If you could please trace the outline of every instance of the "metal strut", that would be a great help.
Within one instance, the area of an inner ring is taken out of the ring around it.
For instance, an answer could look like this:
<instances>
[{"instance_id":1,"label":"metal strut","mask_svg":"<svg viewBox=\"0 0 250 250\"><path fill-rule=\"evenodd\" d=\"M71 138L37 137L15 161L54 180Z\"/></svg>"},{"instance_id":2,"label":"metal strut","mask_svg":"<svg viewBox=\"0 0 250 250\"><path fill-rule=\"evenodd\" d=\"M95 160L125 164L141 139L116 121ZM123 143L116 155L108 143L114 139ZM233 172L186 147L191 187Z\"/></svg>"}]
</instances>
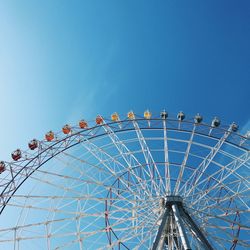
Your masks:
<instances>
[{"instance_id":1,"label":"metal strut","mask_svg":"<svg viewBox=\"0 0 250 250\"><path fill-rule=\"evenodd\" d=\"M164 249L164 245L167 245L167 249L172 250L176 249L177 250L192 250L189 241L187 234L187 230L194 235L201 245L202 249L209 250L214 250L200 229L186 211L183 207L182 198L179 196L167 196L165 200L164 212L162 214L161 219L161 223L154 241L152 248L152 250L160 250Z\"/></svg>"},{"instance_id":2,"label":"metal strut","mask_svg":"<svg viewBox=\"0 0 250 250\"><path fill-rule=\"evenodd\" d=\"M200 229L196 224L192 218L183 208L184 207L180 207L181 214L189 227L195 234L197 238L201 243L202 241L203 246L205 250L213 250L212 246L210 244Z\"/></svg>"},{"instance_id":3,"label":"metal strut","mask_svg":"<svg viewBox=\"0 0 250 250\"><path fill-rule=\"evenodd\" d=\"M191 248L189 244L189 243L184 226L182 222L182 221L179 211L178 207L175 203L174 205L173 203L172 208L174 214L175 220L177 225L181 240L181 242L185 250L191 250Z\"/></svg>"},{"instance_id":4,"label":"metal strut","mask_svg":"<svg viewBox=\"0 0 250 250\"><path fill-rule=\"evenodd\" d=\"M165 240L164 232L167 226L167 220L170 214L170 208L168 207L166 207L165 210L160 227L159 227L157 235L153 244L152 250L158 250L163 249L164 244Z\"/></svg>"}]
</instances>

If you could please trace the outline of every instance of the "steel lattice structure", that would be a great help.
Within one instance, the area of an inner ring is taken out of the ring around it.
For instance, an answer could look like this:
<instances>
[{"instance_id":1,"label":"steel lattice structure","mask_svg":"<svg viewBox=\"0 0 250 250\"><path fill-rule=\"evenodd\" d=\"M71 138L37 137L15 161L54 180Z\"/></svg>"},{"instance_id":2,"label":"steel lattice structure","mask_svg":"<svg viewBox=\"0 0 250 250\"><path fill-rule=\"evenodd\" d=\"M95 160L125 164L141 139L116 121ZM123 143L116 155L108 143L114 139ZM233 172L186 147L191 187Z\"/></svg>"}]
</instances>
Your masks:
<instances>
[{"instance_id":1,"label":"steel lattice structure","mask_svg":"<svg viewBox=\"0 0 250 250\"><path fill-rule=\"evenodd\" d=\"M65 125L62 132L57 133L49 132L44 140L34 140L29 144L30 150L16 150L12 155L14 162L0 162L0 184L1 191L0 214L0 249L152 249L250 249L250 220L249 216L250 196L249 174L250 162L250 148L249 135L244 136L237 133L237 125L233 123L228 126L220 125L219 119L214 119L211 125L202 123L202 117L198 115L186 120L183 111L178 114L177 119L169 117L165 111L159 117L152 117L150 112L146 111L142 117L129 111L127 118L121 120L115 112L109 120L99 115L94 123L82 121L76 126Z\"/></svg>"}]
</instances>

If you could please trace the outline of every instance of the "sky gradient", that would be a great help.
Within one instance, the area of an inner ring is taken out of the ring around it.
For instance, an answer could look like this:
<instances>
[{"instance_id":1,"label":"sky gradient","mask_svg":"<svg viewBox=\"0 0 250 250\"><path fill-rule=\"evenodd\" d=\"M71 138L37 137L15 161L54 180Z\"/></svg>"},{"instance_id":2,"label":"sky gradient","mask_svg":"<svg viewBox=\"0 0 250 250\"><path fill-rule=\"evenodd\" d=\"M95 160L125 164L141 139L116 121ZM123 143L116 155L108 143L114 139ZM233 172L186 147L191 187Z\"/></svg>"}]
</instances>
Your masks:
<instances>
[{"instance_id":1,"label":"sky gradient","mask_svg":"<svg viewBox=\"0 0 250 250\"><path fill-rule=\"evenodd\" d=\"M92 120L98 113L108 116L115 111L125 115L129 109L141 114L147 107L156 115L164 108L174 115L181 110L192 116L199 111L208 123L215 116L220 117L224 123L237 122L245 131L250 128L249 116L250 98L250 52L249 48L250 34L250 1L244 1L141 1L29 1L0 1L0 112L1 116L0 131L0 159L9 160L11 151L18 147L27 148L26 143L35 137L41 139L48 130L60 130L65 123L75 124L82 118Z\"/></svg>"}]
</instances>

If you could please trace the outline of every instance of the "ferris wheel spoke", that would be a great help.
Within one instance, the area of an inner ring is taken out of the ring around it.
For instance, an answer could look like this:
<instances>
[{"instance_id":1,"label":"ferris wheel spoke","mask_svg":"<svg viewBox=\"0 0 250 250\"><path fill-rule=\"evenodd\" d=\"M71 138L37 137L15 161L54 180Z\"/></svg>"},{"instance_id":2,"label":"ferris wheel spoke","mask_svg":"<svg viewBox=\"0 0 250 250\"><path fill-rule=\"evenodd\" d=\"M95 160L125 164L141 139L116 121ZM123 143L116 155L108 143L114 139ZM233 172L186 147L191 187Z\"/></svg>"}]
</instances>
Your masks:
<instances>
[{"instance_id":1,"label":"ferris wheel spoke","mask_svg":"<svg viewBox=\"0 0 250 250\"><path fill-rule=\"evenodd\" d=\"M148 209L148 205L143 205L145 206L139 205L141 206L134 206L133 209L137 209L137 216L142 216L141 218L143 219L145 215L145 220L146 218L148 222L149 221L152 219L155 220L154 217L155 216L153 210L149 212ZM115 217L116 213L118 216L120 212L125 212L129 214L132 212L130 207L126 208L121 208L117 206L114 205L114 209L110 210L109 213L108 218L117 218ZM149 213L151 216L152 217L148 217ZM122 218L121 216L120 218Z\"/></svg>"},{"instance_id":2,"label":"ferris wheel spoke","mask_svg":"<svg viewBox=\"0 0 250 250\"><path fill-rule=\"evenodd\" d=\"M228 187L229 186L226 187L222 184L216 188L211 187L210 189L205 189L207 190L200 192L198 192L192 196L192 203L191 201L192 206L196 205L197 204L199 206L201 202L208 201L216 203L221 202L232 199L233 198L237 198L240 200L244 197L244 193L249 191L249 188L239 190L236 186L240 186L241 181L240 180L236 180L230 183L229 183L232 187L233 185L238 189L235 191L233 190ZM223 189L226 192L223 196L222 191ZM204 192L207 194L203 197L204 193ZM212 188L212 191L214 192L210 192L211 191ZM211 193L211 197L210 194L210 193Z\"/></svg>"},{"instance_id":3,"label":"ferris wheel spoke","mask_svg":"<svg viewBox=\"0 0 250 250\"><path fill-rule=\"evenodd\" d=\"M87 176L88 183L89 182L91 183L92 182L88 180L93 180L93 183L97 185L97 186L101 186L104 185L104 182L113 177L110 173L110 172L105 169L107 168L103 169L102 167L98 167L96 164L92 164L86 161L83 162L89 166L95 168L99 171L97 172L105 172L103 173L109 177L104 178L103 175L98 179L100 180L94 180L92 176L88 177L90 176L85 172L81 171L81 175L84 175L85 179L86 179ZM128 178L125 180L124 177L120 177L119 180L121 180L122 178L123 182L125 182L126 186L133 186L133 183ZM122 187L120 186L121 187L117 187L117 192L118 194L122 192ZM77 158L73 158L76 160L82 161ZM73 157L69 154L66 155L71 157ZM103 163L107 161L105 160L103 160ZM78 178L77 178L76 181L80 179ZM91 171L90 174L92 174ZM105 187L106 189L108 188L106 187ZM71 177L66 177L69 178Z\"/></svg>"},{"instance_id":4,"label":"ferris wheel spoke","mask_svg":"<svg viewBox=\"0 0 250 250\"><path fill-rule=\"evenodd\" d=\"M193 210L193 211L201 213L209 217L219 219L225 222L237 225L241 227L243 229L250 230L250 226L248 225L243 224L237 221L234 221L230 219L215 215L216 214L211 214L203 211L197 210L193 208L190 208L189 206L189 210Z\"/></svg>"},{"instance_id":5,"label":"ferris wheel spoke","mask_svg":"<svg viewBox=\"0 0 250 250\"><path fill-rule=\"evenodd\" d=\"M188 159L189 153L190 155L190 149L193 141L194 133L195 135L196 124L194 124L191 135L190 134L190 138L188 142L186 150L183 161L181 165L178 177L176 183L174 191L174 194L177 194L179 190L180 184L183 177L183 173Z\"/></svg>"},{"instance_id":6,"label":"ferris wheel spoke","mask_svg":"<svg viewBox=\"0 0 250 250\"><path fill-rule=\"evenodd\" d=\"M224 143L231 133L232 129L232 124L227 131L224 134L213 148L206 157L199 165L197 168L190 177L189 179L192 184L193 182L193 186L189 191L188 189L187 195L189 195L193 190L195 186L198 182L214 158ZM199 173L198 171L199 169Z\"/></svg>"},{"instance_id":7,"label":"ferris wheel spoke","mask_svg":"<svg viewBox=\"0 0 250 250\"><path fill-rule=\"evenodd\" d=\"M63 178L67 180L68 179L74 179L74 178L70 177L71 176L61 175L57 174L46 171L43 171L43 172L43 174L48 175L53 175L58 177ZM38 181L42 181L42 179L33 177L34 176L29 177L32 179L34 179ZM75 178L75 179L75 180L79 182L79 178ZM42 171L37 170L36 172L38 172L36 173L42 172ZM20 173L21 178L22 180L22 175L24 174ZM5 197L5 195L2 195L2 197ZM45 182L49 183L48 181ZM59 187L62 188L64 187ZM25 178L25 175L24 176Z\"/></svg>"},{"instance_id":8,"label":"ferris wheel spoke","mask_svg":"<svg viewBox=\"0 0 250 250\"><path fill-rule=\"evenodd\" d=\"M167 130L167 126L166 121L167 120L163 119L163 128L164 140L164 158L165 164L164 162L165 172L164 176L165 178L165 189L168 196L171 192L171 184L170 182L171 176L169 162L169 154L168 143Z\"/></svg>"},{"instance_id":9,"label":"ferris wheel spoke","mask_svg":"<svg viewBox=\"0 0 250 250\"><path fill-rule=\"evenodd\" d=\"M250 183L246 178L240 177L238 173L236 172L239 168L243 166L244 166L249 172L250 168L246 165L250 158L250 153L248 152L246 152L239 157L235 159L226 165L225 166L219 165L220 167L220 169L207 177L210 178L216 178L218 181L218 183L223 181L230 176L234 176L239 179L242 180L248 184ZM198 186L206 181L206 179L197 183Z\"/></svg>"},{"instance_id":10,"label":"ferris wheel spoke","mask_svg":"<svg viewBox=\"0 0 250 250\"><path fill-rule=\"evenodd\" d=\"M120 237L115 239L115 241L112 241L110 244L103 248L99 248L102 249L106 249L106 247L109 249L115 246L121 244L119 243L123 243L123 244L127 241L132 239L136 239L137 242L142 234L141 229L145 228L145 224L138 226L137 225L135 229L138 231L134 232L133 231L131 227L126 227L118 228L117 227L116 232L123 232L123 235Z\"/></svg>"},{"instance_id":11,"label":"ferris wheel spoke","mask_svg":"<svg viewBox=\"0 0 250 250\"><path fill-rule=\"evenodd\" d=\"M227 234L228 236L228 238L222 238L217 235L212 234L214 235L210 238L212 238L218 242L219 240L221 243L222 247L225 247L225 242L227 242L229 244L233 245L232 236L233 235ZM245 248L243 249L249 249L250 245L250 244L248 244L241 240L237 238L237 245L239 245L243 247Z\"/></svg>"},{"instance_id":12,"label":"ferris wheel spoke","mask_svg":"<svg viewBox=\"0 0 250 250\"><path fill-rule=\"evenodd\" d=\"M27 198L32 200L36 199L47 200L51 199L55 200L59 199L70 200L80 200L78 201L85 200L89 200L93 201L104 202L110 199L109 197L98 197L97 198L98 194L103 194L100 192L101 193L96 192L95 194L89 195L69 196L70 195L65 196L53 195L50 196L46 195L27 195L29 194L23 195L7 195L6 193L5 197L10 197L10 196L15 199L15 198L20 199L27 199ZM125 197L121 196L121 194L119 194L119 198L113 197L112 199L113 203L112 203L113 205L115 201L120 202L127 202L131 204L134 204L139 201L138 200ZM154 200L152 199L151 201L150 199L146 201L149 202L153 202ZM1 232L1 228L0 230Z\"/></svg>"},{"instance_id":13,"label":"ferris wheel spoke","mask_svg":"<svg viewBox=\"0 0 250 250\"><path fill-rule=\"evenodd\" d=\"M243 196L241 197L246 197L248 196L243 194L245 193L232 193L230 194L226 193L222 195L221 194L219 189L217 192L218 193L216 197L216 193L212 196L207 195L203 200L200 200L200 202L196 204L193 203L195 202L189 202L190 206L195 207L193 206L200 207L204 207L204 208L212 206L217 206L221 204L223 204L224 207L226 203L227 201L227 206L224 208L226 209L231 206L235 204L236 205L240 205L235 203L234 204L234 200L237 200L239 195ZM239 209L240 209L240 207L236 207ZM195 197L192 199L195 200ZM243 210L243 207L242 208Z\"/></svg>"},{"instance_id":14,"label":"ferris wheel spoke","mask_svg":"<svg viewBox=\"0 0 250 250\"><path fill-rule=\"evenodd\" d=\"M240 192L244 192L250 189L246 182L248 178L244 179L230 178L232 180L227 180L227 184L226 186L225 182L219 180L213 177L209 176L207 183L203 183L203 185L200 184L197 188L197 190L191 194L190 195L189 197L195 196L197 199L197 195L202 195L205 193L204 192L209 195L213 195L217 191L222 189L229 193L239 194ZM203 191L198 191L201 190ZM216 184L216 188L215 186Z\"/></svg>"},{"instance_id":15,"label":"ferris wheel spoke","mask_svg":"<svg viewBox=\"0 0 250 250\"><path fill-rule=\"evenodd\" d=\"M61 209L49 208L39 206L29 205L24 206L20 204L10 203L7 205L11 207L22 208L24 207L31 210L45 211L50 212L55 212L59 214L68 215L84 216L88 217L87 216L91 217L102 216L104 219L104 213L99 211L96 213L76 212ZM72 203L67 203L70 204ZM89 211L89 208L88 209Z\"/></svg>"},{"instance_id":16,"label":"ferris wheel spoke","mask_svg":"<svg viewBox=\"0 0 250 250\"><path fill-rule=\"evenodd\" d=\"M224 226L224 227L213 224L208 221L205 221L207 222L202 225L201 224L201 228L205 228L207 229L206 233L206 237L207 236L214 241L215 241L222 246L220 247L225 247L225 244L224 244L226 241L230 243L232 243L232 236L231 232L232 228L228 226L229 227ZM223 238L223 241L219 240L222 239L222 238L217 237L217 235L222 235L220 236L226 235ZM211 233L208 229L212 229ZM228 232L230 229L230 233ZM218 231L213 231L216 230Z\"/></svg>"},{"instance_id":17,"label":"ferris wheel spoke","mask_svg":"<svg viewBox=\"0 0 250 250\"><path fill-rule=\"evenodd\" d=\"M136 234L135 234L132 236L124 236L118 240L117 238L115 241L112 242L112 243L100 248L98 248L98 250L113 249L114 249L115 246L119 246L123 244L123 243L128 241L131 240L139 235L138 233ZM128 248L126 247L126 249L130 249Z\"/></svg>"},{"instance_id":18,"label":"ferris wheel spoke","mask_svg":"<svg viewBox=\"0 0 250 250\"><path fill-rule=\"evenodd\" d=\"M200 212L198 213L197 211L197 216L201 213L203 212L209 214L216 214L218 217L225 218L232 216L234 216L237 214L238 214L243 218L244 224L248 224L249 218L249 212L247 212L243 209L239 209L238 207L229 208L231 207L225 207L225 205L207 204L207 206L204 206L199 208L195 207L196 210ZM203 217L203 214L202 215Z\"/></svg>"},{"instance_id":19,"label":"ferris wheel spoke","mask_svg":"<svg viewBox=\"0 0 250 250\"><path fill-rule=\"evenodd\" d=\"M134 239L135 239L137 243L138 241L140 242L136 244L139 244L145 241L149 239L146 237L145 236L151 233L152 230L156 230L155 229L148 221L144 221L144 223L142 223L136 226L136 232L138 233L134 233L131 229L132 228L127 228L127 234L125 236L121 237L119 241L124 243L129 240ZM145 234L144 232L145 228L148 228L147 232ZM140 245L136 245L138 246L134 248L137 249ZM121 231L121 229L119 230L118 228L118 231ZM142 236L143 233L143 238ZM123 229L122 231L124 231Z\"/></svg>"},{"instance_id":20,"label":"ferris wheel spoke","mask_svg":"<svg viewBox=\"0 0 250 250\"><path fill-rule=\"evenodd\" d=\"M111 140L127 165L129 170L133 174L136 179L140 184L141 188L144 190L147 195L148 196L152 195L151 194L141 183L142 176L138 176L135 172L133 168L133 167L142 165L134 155L131 150L130 151L126 145L125 145L123 141L119 139L119 138L109 126L104 121L104 125L103 127L105 131L108 135ZM143 172L145 172L149 177L149 173L148 173L145 168Z\"/></svg>"},{"instance_id":21,"label":"ferris wheel spoke","mask_svg":"<svg viewBox=\"0 0 250 250\"><path fill-rule=\"evenodd\" d=\"M100 187L104 187L107 191L109 188L110 187L103 185L105 184L98 181L92 180L91 181L82 179L78 179L78 184L73 185L70 187L66 187L62 184L58 184L56 183L52 180L46 179L48 180L44 180L38 177L32 176L31 179L45 184L48 186L55 187L56 189L66 191L76 195L81 196L81 191L78 191L74 188L78 187L83 186L85 185L85 189L87 190L87 186L90 185L96 185ZM59 175L55 173L49 172L49 174L51 176L62 178L67 180L76 181L76 178L65 177L64 175ZM99 193L104 193L105 190L103 190ZM48 173L47 171L42 171L47 173Z\"/></svg>"},{"instance_id":22,"label":"ferris wheel spoke","mask_svg":"<svg viewBox=\"0 0 250 250\"><path fill-rule=\"evenodd\" d=\"M140 144L146 163L149 168L149 171L151 176L151 180L156 193L158 195L160 194L160 190L164 189L164 184L162 178L156 165L152 155L150 151L146 141L140 128L138 124L134 119L133 121L132 121ZM159 187L155 181L155 177L159 179Z\"/></svg>"},{"instance_id":23,"label":"ferris wheel spoke","mask_svg":"<svg viewBox=\"0 0 250 250\"><path fill-rule=\"evenodd\" d=\"M220 180L216 184L211 187L209 191L211 192L213 190L223 183L230 175L231 174L241 167L241 166L245 164L245 162L249 161L250 157L250 153L248 152L247 152L244 154L236 160L230 163L227 167L227 169L230 169L227 174L223 175ZM205 192L204 194L200 196L194 204L199 200L203 198L206 194ZM215 174L213 174L209 177L215 176ZM243 200L241 201L244 203L246 203ZM238 198L241 199L241 197Z\"/></svg>"},{"instance_id":24,"label":"ferris wheel spoke","mask_svg":"<svg viewBox=\"0 0 250 250\"><path fill-rule=\"evenodd\" d=\"M241 209L235 208L226 208L219 206L214 206L216 205L207 207L207 209L212 209L216 211L217 212L218 210L222 212L221 214L218 214L218 216L224 218L222 217L234 216L238 213L242 215L249 216L250 211L247 211L247 212ZM244 223L249 224L246 222L250 220L247 218L245 220L244 218ZM200 209L202 210L198 210L201 211L205 211L205 209Z\"/></svg>"},{"instance_id":25,"label":"ferris wheel spoke","mask_svg":"<svg viewBox=\"0 0 250 250\"><path fill-rule=\"evenodd\" d=\"M83 181L87 180L91 182L91 181L98 186L102 186L106 189L111 188L106 186L104 183L108 183L111 181L112 184L113 177L111 173L104 168L100 166L100 167L96 164L85 162L86 163L87 173L85 170L84 173L81 169L81 176L85 176L84 177ZM128 185L132 185L133 184L128 181L130 180L126 180L126 182ZM97 174L93 174L93 169L97 170ZM122 187L119 187L120 191L122 191ZM125 181L125 180L122 176L123 181Z\"/></svg>"},{"instance_id":26,"label":"ferris wheel spoke","mask_svg":"<svg viewBox=\"0 0 250 250\"><path fill-rule=\"evenodd\" d=\"M48 237L48 236L44 231L44 233L39 235L33 236L28 236L18 237L15 239L11 238L5 239L0 239L0 244L6 242L12 242L15 240L22 241L31 240L44 239ZM104 233L106 232L104 228L101 229L93 231L87 231L89 232L81 231L80 233L82 241L83 239L87 239L97 234ZM69 231L71 232L63 233L59 233L55 234L53 233L49 235L51 239L52 238L62 238L71 236L72 237L76 237L76 235L75 231ZM76 240L78 240L77 238Z\"/></svg>"},{"instance_id":27,"label":"ferris wheel spoke","mask_svg":"<svg viewBox=\"0 0 250 250\"><path fill-rule=\"evenodd\" d=\"M114 179L119 179L121 183L123 183L130 191L131 189L129 183L129 181L124 179L125 178L119 178L119 176L117 176L117 172L118 172L125 169L125 166L120 163L109 154L95 145L89 141L87 141L87 144L89 145L83 144L82 144L100 163L116 178ZM113 166L110 166L109 162L113 164ZM119 167L116 166L119 165L121 166L121 170Z\"/></svg>"},{"instance_id":28,"label":"ferris wheel spoke","mask_svg":"<svg viewBox=\"0 0 250 250\"><path fill-rule=\"evenodd\" d=\"M231 194L226 196L227 200L233 197L243 196L243 193L249 190L249 188L244 185L245 189L241 188L241 191L239 188L242 182L242 180L235 180L227 183L227 185L224 184L219 180L213 178L214 184L211 181L210 176L208 180L209 185L210 186L205 188L200 185L200 189L196 188L196 190L192 195L191 193L189 197L193 197L192 202L192 204L200 203L202 201L207 198L210 198L210 193L212 197L217 199L215 200L222 200L225 198L221 196L221 191L222 189ZM214 196L218 193L219 197ZM233 191L231 187L235 189ZM203 190L202 192L197 190Z\"/></svg>"},{"instance_id":29,"label":"ferris wheel spoke","mask_svg":"<svg viewBox=\"0 0 250 250\"><path fill-rule=\"evenodd\" d=\"M247 178L243 179L241 178L233 180L234 181L227 182L227 185L223 184L225 183L217 179L213 176L211 176L211 175L207 177L206 182L201 183L197 184L196 188L193 192L193 193L188 196L192 201L191 203L195 202L194 201L199 203L199 202L203 201L207 198L209 198L211 194L213 198L214 196L215 198L215 194L222 189L231 194L225 198L229 199L233 197L242 196L240 197L244 198L244 193L249 191L249 187ZM219 199L223 201L224 197L218 197Z\"/></svg>"},{"instance_id":30,"label":"ferris wheel spoke","mask_svg":"<svg viewBox=\"0 0 250 250\"><path fill-rule=\"evenodd\" d=\"M105 162L105 166L108 171L114 175L118 175L116 174L122 172L122 170L126 169L124 165L120 162L116 160L113 156L106 152L103 148L99 147L92 142L86 139L85 139L84 143L82 143L80 144L100 162L98 163L104 164ZM112 163L113 165L112 167L107 164Z\"/></svg>"},{"instance_id":31,"label":"ferris wheel spoke","mask_svg":"<svg viewBox=\"0 0 250 250\"><path fill-rule=\"evenodd\" d=\"M141 219L140 220L141 222L145 221L148 223L152 222L150 221L154 221L156 220L152 218L157 215L154 214L154 208L153 206L152 208L150 204L150 210L148 208L150 203L143 201L141 202L143 203L138 206L134 206L133 208L137 210L137 214L136 216ZM113 214L115 214L118 212L119 215L122 210L127 211L127 213L125 216L125 217L131 213L131 209L129 207L127 208L119 208L119 204L116 205L115 202L113 208L109 213L112 219ZM116 207L116 210L112 210L115 209ZM139 225L138 223L137 226Z\"/></svg>"},{"instance_id":32,"label":"ferris wheel spoke","mask_svg":"<svg viewBox=\"0 0 250 250\"><path fill-rule=\"evenodd\" d=\"M141 242L133 249L140 249L142 247L147 247L151 246L153 242L152 237L152 236L150 238L150 235L152 235L153 229L154 230L156 229L152 227L150 228L149 228L145 234L144 233L142 240L141 238ZM149 244L145 245L144 244L150 239L151 239L151 243L150 241Z\"/></svg>"},{"instance_id":33,"label":"ferris wheel spoke","mask_svg":"<svg viewBox=\"0 0 250 250\"><path fill-rule=\"evenodd\" d=\"M81 250L83 249L82 246L82 242L81 238L80 240L78 239L74 239L76 240L72 240L63 244L57 245L55 249L55 250L66 249L71 246L76 244L78 241L80 245L80 247L79 249Z\"/></svg>"},{"instance_id":34,"label":"ferris wheel spoke","mask_svg":"<svg viewBox=\"0 0 250 250\"><path fill-rule=\"evenodd\" d=\"M232 236L232 227L231 225L225 226L218 225L214 223L210 222L209 218L205 223L204 222L203 228L211 228L212 230L210 233L209 229L206 234L210 237L213 238L215 234L215 231L217 233L216 234L225 234L230 240ZM218 229L219 232L218 232L213 230ZM229 232L230 230L230 234Z\"/></svg>"},{"instance_id":35,"label":"ferris wheel spoke","mask_svg":"<svg viewBox=\"0 0 250 250\"><path fill-rule=\"evenodd\" d=\"M195 206L195 208L202 212L203 211L209 211L209 213L212 213L212 211L216 212L219 216L226 216L232 214L234 214L238 212L242 214L240 215L245 215L248 213L244 210L243 206L242 208L236 207L234 208L230 207L230 203L226 205L227 204L221 204L214 202L211 198L210 202L205 203L201 206ZM219 210L222 213L220 214L219 215ZM235 211L234 213L232 212ZM236 206L236 204L234 205Z\"/></svg>"}]
</instances>

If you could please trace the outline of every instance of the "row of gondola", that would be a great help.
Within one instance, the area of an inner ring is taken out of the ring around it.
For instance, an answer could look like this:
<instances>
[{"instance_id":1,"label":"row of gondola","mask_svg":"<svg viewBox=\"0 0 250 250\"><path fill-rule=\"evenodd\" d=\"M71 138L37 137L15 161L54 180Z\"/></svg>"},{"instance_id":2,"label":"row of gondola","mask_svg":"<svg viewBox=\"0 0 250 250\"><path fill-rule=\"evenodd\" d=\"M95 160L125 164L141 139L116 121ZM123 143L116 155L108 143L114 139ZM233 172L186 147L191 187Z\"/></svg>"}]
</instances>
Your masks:
<instances>
[{"instance_id":1,"label":"row of gondola","mask_svg":"<svg viewBox=\"0 0 250 250\"><path fill-rule=\"evenodd\" d=\"M13 160L17 161L22 157L22 153L20 149L16 149L11 155ZM55 139L55 135L53 131L49 131L49 132L45 134L45 140L49 142L53 141ZM34 139L28 143L28 145L29 149L34 150L38 147L38 140ZM71 133L72 129L70 125L66 124L67 125L63 126L62 131L66 135ZM220 126L220 120L216 117L212 120L211 127L215 128ZM88 123L84 120L80 120L78 124L80 129L84 129L88 128ZM101 125L105 122L102 116L98 115L95 120L96 125ZM195 124L199 124L202 122L203 118L200 114L196 114L198 115L195 115L194 120ZM111 115L111 121L116 122L120 121L119 115L116 112ZM177 119L181 122L185 119L185 115L184 112L180 111L177 115ZM145 119L150 120L152 116L152 113L148 110L146 110L143 115ZM136 116L134 112L130 111L129 113L128 111L127 118L130 120L135 120ZM160 113L161 120L162 119L166 119L168 118L168 114L165 110ZM231 126L232 131L235 132L239 129L238 128L237 124L233 123ZM5 166L4 162L0 162L0 173L1 173L5 170Z\"/></svg>"}]
</instances>

